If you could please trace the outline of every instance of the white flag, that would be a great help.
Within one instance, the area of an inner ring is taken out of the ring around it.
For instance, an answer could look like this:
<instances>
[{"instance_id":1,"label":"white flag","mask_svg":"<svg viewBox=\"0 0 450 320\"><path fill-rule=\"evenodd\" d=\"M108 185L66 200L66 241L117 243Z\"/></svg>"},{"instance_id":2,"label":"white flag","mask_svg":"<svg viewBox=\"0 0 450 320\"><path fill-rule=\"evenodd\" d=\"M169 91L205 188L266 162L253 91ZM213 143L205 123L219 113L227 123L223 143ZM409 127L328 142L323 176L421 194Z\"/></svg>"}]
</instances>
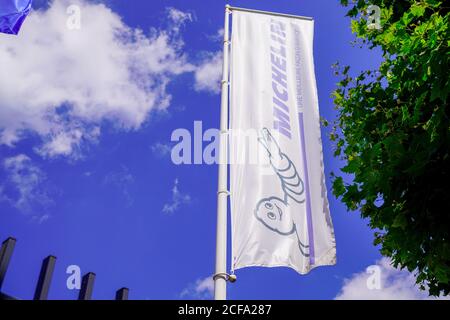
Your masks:
<instances>
[{"instance_id":1,"label":"white flag","mask_svg":"<svg viewBox=\"0 0 450 320\"><path fill-rule=\"evenodd\" d=\"M329 211L324 173L317 93L313 59L313 21L309 20L233 10L231 51L230 131L232 243L232 270L252 266L264 266L268 267L283 266L290 267L303 274L320 265L333 265L337 261L333 227ZM259 161L255 161L255 154L259 154Z\"/></svg>"}]
</instances>

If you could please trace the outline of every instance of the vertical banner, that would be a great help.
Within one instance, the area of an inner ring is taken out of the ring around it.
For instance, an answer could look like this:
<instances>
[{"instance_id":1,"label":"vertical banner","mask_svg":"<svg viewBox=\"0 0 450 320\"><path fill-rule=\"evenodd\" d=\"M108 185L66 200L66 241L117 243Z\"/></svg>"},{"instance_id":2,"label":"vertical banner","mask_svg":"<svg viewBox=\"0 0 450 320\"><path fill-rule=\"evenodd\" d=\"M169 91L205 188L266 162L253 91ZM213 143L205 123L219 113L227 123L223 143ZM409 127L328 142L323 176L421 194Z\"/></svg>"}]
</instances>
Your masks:
<instances>
[{"instance_id":1,"label":"vertical banner","mask_svg":"<svg viewBox=\"0 0 450 320\"><path fill-rule=\"evenodd\" d=\"M336 254L334 232L329 210L324 174L318 103L313 57L313 34L314 24L312 20L233 10L232 19L230 100L230 178L232 233L232 269L254 266L274 267L279 266L291 267L301 274L307 273L316 266L336 264Z\"/></svg>"}]
</instances>

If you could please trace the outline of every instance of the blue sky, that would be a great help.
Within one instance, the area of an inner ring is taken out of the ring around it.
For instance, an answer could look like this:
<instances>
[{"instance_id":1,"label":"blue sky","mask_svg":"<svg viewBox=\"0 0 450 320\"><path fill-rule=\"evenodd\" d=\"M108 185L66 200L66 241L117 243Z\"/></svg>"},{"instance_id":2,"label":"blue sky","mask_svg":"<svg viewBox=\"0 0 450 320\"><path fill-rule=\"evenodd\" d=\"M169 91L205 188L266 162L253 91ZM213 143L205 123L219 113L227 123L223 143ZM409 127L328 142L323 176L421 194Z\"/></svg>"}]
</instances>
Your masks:
<instances>
[{"instance_id":1,"label":"blue sky","mask_svg":"<svg viewBox=\"0 0 450 320\"><path fill-rule=\"evenodd\" d=\"M85 47L74 49L72 41L59 45L58 17L67 17L65 12L42 0L34 2L35 12L27 19L17 39L0 34L0 51L12 46L17 54L0 55L0 59L11 59L9 64L20 69L15 76L0 70L3 85L9 85L10 91L0 91L0 127L3 131L0 148L0 238L15 236L18 240L2 291L24 299L32 297L42 259L50 253L58 257L49 299L75 299L79 293L66 287L66 266L79 265L83 273L92 271L97 274L93 299L112 299L116 289L127 285L132 299L210 298L211 282L205 279L214 271L217 165L173 165L169 153L171 132L179 127L193 131L194 121L202 121L203 129L218 128L220 97L215 86L219 77L221 42L219 30L223 27L225 1L156 1L134 0L82 1L81 31L90 29L91 41L80 40ZM331 212L334 224L337 244L337 266L317 268L304 277L287 268L248 268L237 271L238 282L228 286L228 298L233 299L332 299L342 293L346 283L364 275L367 266L377 263L383 265L378 249L372 245L372 232L357 213L351 213L331 195L330 171L337 172L342 164L333 157L332 144L328 138L329 129L323 128L324 157ZM230 5L315 17L315 65L321 115L329 120L335 117L331 95L336 82L331 65L337 61L344 65L351 64L353 71L375 67L380 60L380 52L352 47L350 23L338 1L287 0L279 1L228 1ZM108 56L115 55L125 62L139 63L143 57L157 56L152 65L145 66L140 76L151 79L145 87L136 87L136 79L122 84L124 101L102 96L96 92L117 93L118 89L107 80L128 71L115 64L108 65ZM119 45L95 37L108 36L111 24L120 30L142 29L142 35ZM51 63L33 51L43 49L52 57ZM54 20L47 26L34 18L34 14ZM65 51L76 50L76 54L64 61ZM73 83L83 78L87 80L77 86ZM346 286L347 291L362 289ZM50 6L54 15L46 13ZM142 56L135 54L142 47ZM105 7L92 6L102 2ZM95 19L108 22L97 24ZM38 80L29 85L37 74Z\"/></svg>"}]
</instances>

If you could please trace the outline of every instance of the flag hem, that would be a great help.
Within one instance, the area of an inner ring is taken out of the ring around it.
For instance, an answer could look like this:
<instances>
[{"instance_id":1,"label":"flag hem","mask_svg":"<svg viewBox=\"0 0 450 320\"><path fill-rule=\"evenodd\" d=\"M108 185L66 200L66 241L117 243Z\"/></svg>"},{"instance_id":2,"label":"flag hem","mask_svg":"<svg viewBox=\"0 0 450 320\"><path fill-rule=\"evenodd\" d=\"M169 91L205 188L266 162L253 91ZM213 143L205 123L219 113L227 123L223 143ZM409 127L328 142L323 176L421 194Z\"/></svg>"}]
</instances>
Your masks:
<instances>
[{"instance_id":1,"label":"flag hem","mask_svg":"<svg viewBox=\"0 0 450 320\"><path fill-rule=\"evenodd\" d=\"M297 269L294 265L284 264L263 264L265 263L257 264L249 264L242 266L238 266L234 265L233 270L243 269L249 267L270 267L268 268L283 267L289 268L304 276L317 267L324 266L333 266L337 264L336 253L336 245L327 251L323 256L318 259L316 258L316 264L308 266L307 271L301 271Z\"/></svg>"}]
</instances>

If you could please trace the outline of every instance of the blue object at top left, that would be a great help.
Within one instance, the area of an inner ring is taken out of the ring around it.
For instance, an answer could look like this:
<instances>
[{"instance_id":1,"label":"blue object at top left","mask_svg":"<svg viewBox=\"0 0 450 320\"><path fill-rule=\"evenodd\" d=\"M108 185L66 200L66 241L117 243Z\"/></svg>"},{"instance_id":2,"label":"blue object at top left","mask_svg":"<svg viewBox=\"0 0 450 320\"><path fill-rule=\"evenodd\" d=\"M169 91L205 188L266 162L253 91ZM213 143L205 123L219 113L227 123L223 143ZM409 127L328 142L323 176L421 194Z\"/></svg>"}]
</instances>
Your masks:
<instances>
[{"instance_id":1,"label":"blue object at top left","mask_svg":"<svg viewBox=\"0 0 450 320\"><path fill-rule=\"evenodd\" d=\"M29 13L31 9L32 4L32 0L0 0L0 33L12 34L17 35L19 32L23 22Z\"/></svg>"}]
</instances>

